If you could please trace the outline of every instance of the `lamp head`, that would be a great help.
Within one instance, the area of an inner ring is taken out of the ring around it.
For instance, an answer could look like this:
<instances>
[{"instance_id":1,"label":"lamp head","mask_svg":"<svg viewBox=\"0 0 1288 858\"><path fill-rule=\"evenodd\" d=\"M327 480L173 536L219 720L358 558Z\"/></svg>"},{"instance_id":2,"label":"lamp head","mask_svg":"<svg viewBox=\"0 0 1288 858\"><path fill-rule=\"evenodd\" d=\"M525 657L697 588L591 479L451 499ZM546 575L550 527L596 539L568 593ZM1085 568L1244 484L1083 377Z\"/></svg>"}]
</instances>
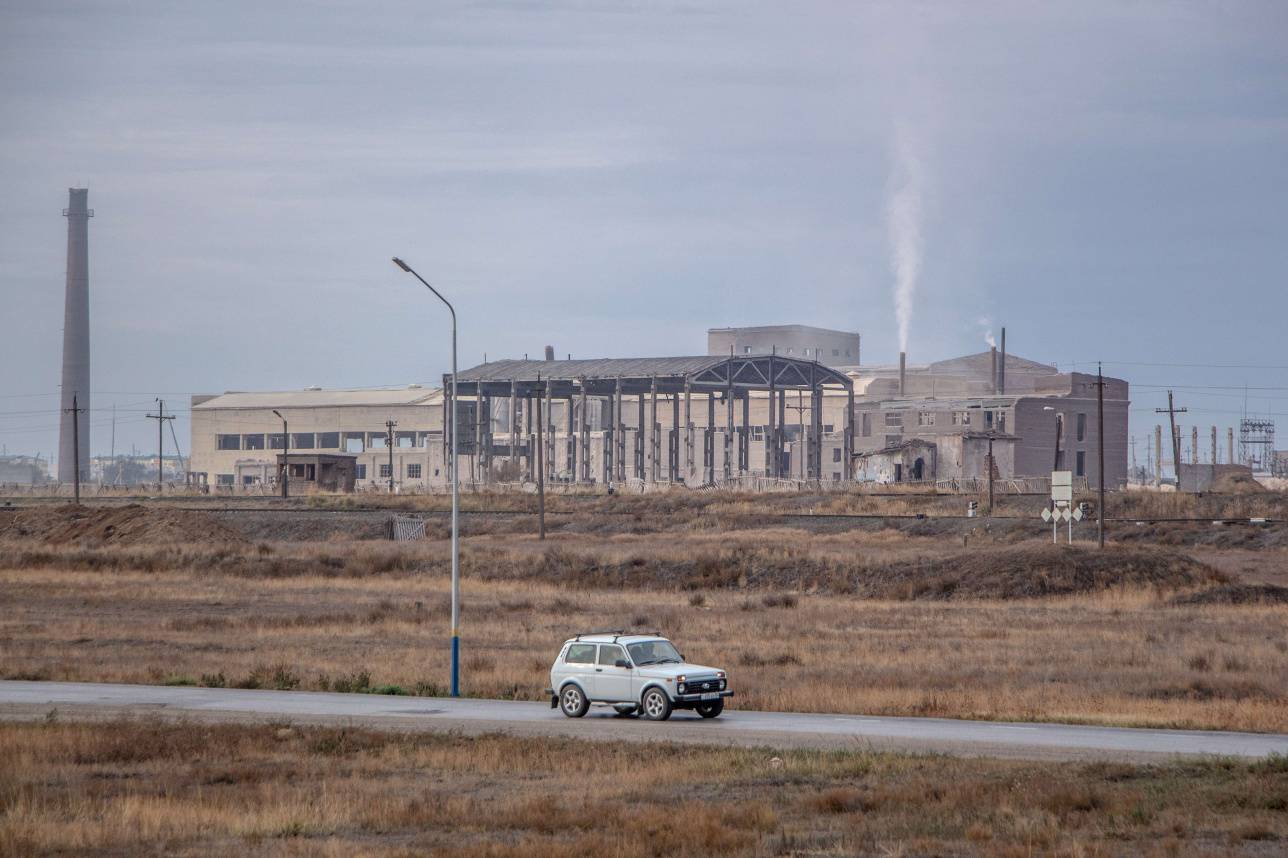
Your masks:
<instances>
[{"instance_id":1,"label":"lamp head","mask_svg":"<svg viewBox=\"0 0 1288 858\"><path fill-rule=\"evenodd\" d=\"M412 270L404 261L397 257L393 257L392 260L400 269L407 273L411 273Z\"/></svg>"},{"instance_id":2,"label":"lamp head","mask_svg":"<svg viewBox=\"0 0 1288 858\"><path fill-rule=\"evenodd\" d=\"M274 409L272 413L276 415L279 419L286 420L282 416L278 410Z\"/></svg>"}]
</instances>

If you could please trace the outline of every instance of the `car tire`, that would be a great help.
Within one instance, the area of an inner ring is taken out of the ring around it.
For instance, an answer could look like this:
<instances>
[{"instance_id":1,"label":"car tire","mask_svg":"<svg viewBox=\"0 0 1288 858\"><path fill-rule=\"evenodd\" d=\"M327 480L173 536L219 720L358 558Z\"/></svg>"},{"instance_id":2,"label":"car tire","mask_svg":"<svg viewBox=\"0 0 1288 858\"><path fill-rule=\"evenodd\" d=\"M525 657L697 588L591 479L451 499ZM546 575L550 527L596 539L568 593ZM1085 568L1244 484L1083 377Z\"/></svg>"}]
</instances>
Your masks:
<instances>
[{"instance_id":1,"label":"car tire","mask_svg":"<svg viewBox=\"0 0 1288 858\"><path fill-rule=\"evenodd\" d=\"M723 698L707 703L699 703L695 708L699 715L703 718L709 719L718 717L722 713L724 706L724 699Z\"/></svg>"},{"instance_id":2,"label":"car tire","mask_svg":"<svg viewBox=\"0 0 1288 858\"><path fill-rule=\"evenodd\" d=\"M579 718L585 715L589 708L589 701L580 687L571 683L563 687L560 693L560 707L564 715L571 718Z\"/></svg>"},{"instance_id":3,"label":"car tire","mask_svg":"<svg viewBox=\"0 0 1288 858\"><path fill-rule=\"evenodd\" d=\"M663 689L655 687L647 690L642 698L641 709L643 715L646 719L654 721L665 721L671 716L673 708L669 697Z\"/></svg>"}]
</instances>

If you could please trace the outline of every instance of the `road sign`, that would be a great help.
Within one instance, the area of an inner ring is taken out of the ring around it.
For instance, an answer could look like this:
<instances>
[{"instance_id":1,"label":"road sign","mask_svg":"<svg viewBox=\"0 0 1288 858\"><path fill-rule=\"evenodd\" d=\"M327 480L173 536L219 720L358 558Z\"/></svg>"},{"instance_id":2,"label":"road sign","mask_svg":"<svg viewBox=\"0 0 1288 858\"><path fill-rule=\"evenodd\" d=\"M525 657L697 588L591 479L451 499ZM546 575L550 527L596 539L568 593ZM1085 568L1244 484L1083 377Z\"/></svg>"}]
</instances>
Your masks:
<instances>
[{"instance_id":1,"label":"road sign","mask_svg":"<svg viewBox=\"0 0 1288 858\"><path fill-rule=\"evenodd\" d=\"M1068 471L1053 471L1051 477L1051 497L1053 501L1071 503L1073 499L1072 472Z\"/></svg>"}]
</instances>

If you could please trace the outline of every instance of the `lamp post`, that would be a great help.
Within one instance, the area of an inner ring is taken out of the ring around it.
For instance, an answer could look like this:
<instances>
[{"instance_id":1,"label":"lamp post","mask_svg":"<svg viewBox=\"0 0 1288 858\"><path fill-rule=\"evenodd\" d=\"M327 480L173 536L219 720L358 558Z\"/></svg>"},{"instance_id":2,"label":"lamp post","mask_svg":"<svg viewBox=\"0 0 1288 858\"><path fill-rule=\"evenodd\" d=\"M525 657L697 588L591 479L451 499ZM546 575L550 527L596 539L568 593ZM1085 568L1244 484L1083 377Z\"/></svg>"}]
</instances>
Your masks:
<instances>
[{"instance_id":1,"label":"lamp post","mask_svg":"<svg viewBox=\"0 0 1288 858\"><path fill-rule=\"evenodd\" d=\"M459 576L459 495L457 420L458 403L457 396L457 321L454 307L432 286L400 258L394 257L392 261L402 270L413 275L441 301L446 305L450 312L452 324L452 355L450 427L451 438L449 471L452 495L451 520L451 660L450 695L459 698L459 617L460 599Z\"/></svg>"},{"instance_id":2,"label":"lamp post","mask_svg":"<svg viewBox=\"0 0 1288 858\"><path fill-rule=\"evenodd\" d=\"M280 483L281 487L281 495L284 499L289 497L289 440L288 423L285 417L278 412L275 408L273 412L283 423L283 464Z\"/></svg>"}]
</instances>

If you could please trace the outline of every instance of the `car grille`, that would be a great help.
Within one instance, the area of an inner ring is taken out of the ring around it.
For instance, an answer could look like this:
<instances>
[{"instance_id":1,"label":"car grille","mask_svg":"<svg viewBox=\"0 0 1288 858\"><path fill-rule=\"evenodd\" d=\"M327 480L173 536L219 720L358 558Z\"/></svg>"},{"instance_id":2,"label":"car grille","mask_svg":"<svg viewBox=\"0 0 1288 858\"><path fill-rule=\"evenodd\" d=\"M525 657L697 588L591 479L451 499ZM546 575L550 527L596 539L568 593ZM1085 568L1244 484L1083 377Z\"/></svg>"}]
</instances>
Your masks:
<instances>
[{"instance_id":1,"label":"car grille","mask_svg":"<svg viewBox=\"0 0 1288 858\"><path fill-rule=\"evenodd\" d=\"M723 682L717 677L712 676L710 677L704 677L692 678L686 681L686 688L685 693L690 694L709 693L718 691L722 689Z\"/></svg>"}]
</instances>

